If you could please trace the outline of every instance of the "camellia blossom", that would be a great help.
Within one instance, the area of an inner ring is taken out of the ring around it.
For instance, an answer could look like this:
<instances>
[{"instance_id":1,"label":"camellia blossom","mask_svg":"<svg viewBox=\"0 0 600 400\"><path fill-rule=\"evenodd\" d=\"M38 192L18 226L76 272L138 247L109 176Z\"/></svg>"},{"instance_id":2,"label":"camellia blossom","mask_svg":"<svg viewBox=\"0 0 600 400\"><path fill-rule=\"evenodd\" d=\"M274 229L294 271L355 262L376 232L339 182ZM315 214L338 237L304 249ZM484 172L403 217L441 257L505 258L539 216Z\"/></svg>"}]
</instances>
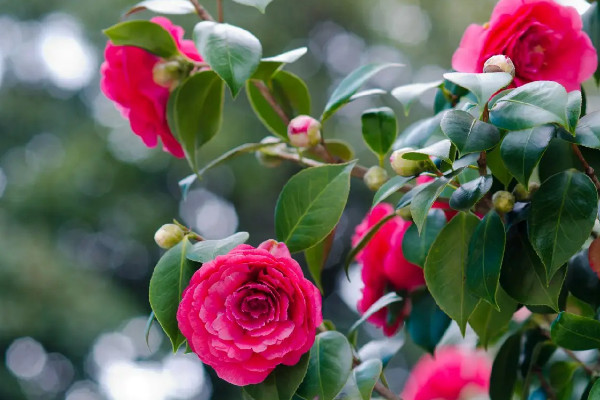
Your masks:
<instances>
[{"instance_id":1,"label":"camellia blossom","mask_svg":"<svg viewBox=\"0 0 600 400\"><path fill-rule=\"evenodd\" d=\"M470 351L455 347L443 347L436 350L433 357L429 354L424 355L414 367L407 381L401 396L403 400L456 400L488 394L491 371L491 361L485 353Z\"/></svg>"},{"instance_id":2,"label":"camellia blossom","mask_svg":"<svg viewBox=\"0 0 600 400\"><path fill-rule=\"evenodd\" d=\"M213 367L219 377L233 384L242 386L262 382L278 364L295 365L303 354L309 351L315 339L315 330L322 322L321 297L317 288L305 278L299 265L291 256L285 244L270 240L263 243L257 248L247 245L240 245L226 255L220 256L202 266L192 277L179 306L177 316L180 330L186 338L190 347L204 363Z\"/></svg>"},{"instance_id":3,"label":"camellia blossom","mask_svg":"<svg viewBox=\"0 0 600 400\"><path fill-rule=\"evenodd\" d=\"M101 67L101 90L116 106L123 116L129 120L133 132L141 138L147 147L156 147L159 136L165 150L177 157L184 157L184 151L171 132L167 123L166 110L170 89L155 82L152 69L163 59L139 48L130 46L117 46L108 41L105 50L105 60ZM184 56L194 61L203 61L192 41L183 39L184 30L164 17L155 17L151 21L163 27L172 35L179 50Z\"/></svg>"},{"instance_id":4,"label":"camellia blossom","mask_svg":"<svg viewBox=\"0 0 600 400\"><path fill-rule=\"evenodd\" d=\"M581 83L592 76L597 67L597 53L586 33L582 31L582 20L575 8L561 5L552 0L500 0L493 10L490 21L484 25L470 25L465 32L459 47L452 57L452 66L456 71L481 73L486 60L492 56L501 54L509 57L514 64L516 72L513 84L520 86L532 81L543 80L557 81L569 91L579 89Z\"/></svg>"}]
</instances>

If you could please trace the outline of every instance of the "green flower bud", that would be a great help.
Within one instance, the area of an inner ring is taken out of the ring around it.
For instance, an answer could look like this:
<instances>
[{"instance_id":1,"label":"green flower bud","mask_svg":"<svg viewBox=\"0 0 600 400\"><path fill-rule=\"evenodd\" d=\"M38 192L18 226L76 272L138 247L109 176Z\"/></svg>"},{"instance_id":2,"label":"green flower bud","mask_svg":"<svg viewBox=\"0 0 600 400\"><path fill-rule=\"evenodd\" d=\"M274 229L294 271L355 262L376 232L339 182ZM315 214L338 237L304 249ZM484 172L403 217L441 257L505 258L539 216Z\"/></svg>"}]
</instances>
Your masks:
<instances>
[{"instance_id":1,"label":"green flower bud","mask_svg":"<svg viewBox=\"0 0 600 400\"><path fill-rule=\"evenodd\" d=\"M484 73L505 72L510 74L515 78L515 69L514 65L512 61L509 57L502 55L496 55L491 57L485 62L483 70Z\"/></svg>"},{"instance_id":2,"label":"green flower bud","mask_svg":"<svg viewBox=\"0 0 600 400\"><path fill-rule=\"evenodd\" d=\"M370 190L375 191L379 189L388 179L388 174L386 170L378 166L374 166L369 168L364 177L364 181L367 186Z\"/></svg>"},{"instance_id":3,"label":"green flower bud","mask_svg":"<svg viewBox=\"0 0 600 400\"><path fill-rule=\"evenodd\" d=\"M153 79L155 83L161 86L168 88L174 88L184 76L184 67L179 60L164 60L155 64L153 68Z\"/></svg>"},{"instance_id":4,"label":"green flower bud","mask_svg":"<svg viewBox=\"0 0 600 400\"><path fill-rule=\"evenodd\" d=\"M166 224L159 228L153 237L158 246L164 249L168 249L178 244L184 237L184 233L182 229L177 225L173 224Z\"/></svg>"},{"instance_id":5,"label":"green flower bud","mask_svg":"<svg viewBox=\"0 0 600 400\"><path fill-rule=\"evenodd\" d=\"M510 192L504 191L499 191L493 194L492 200L495 210L500 214L504 214L509 212L513 210L515 202L515 197Z\"/></svg>"},{"instance_id":6,"label":"green flower bud","mask_svg":"<svg viewBox=\"0 0 600 400\"><path fill-rule=\"evenodd\" d=\"M412 216L409 205L396 211L396 214L406 221L412 221Z\"/></svg>"},{"instance_id":7,"label":"green flower bud","mask_svg":"<svg viewBox=\"0 0 600 400\"><path fill-rule=\"evenodd\" d=\"M272 146L263 147L255 152L255 155L260 164L266 167L272 168L277 167L282 163L282 159L277 156L278 153L285 151L286 145L277 138L272 136L269 136L262 139L260 143L273 143Z\"/></svg>"},{"instance_id":8,"label":"green flower bud","mask_svg":"<svg viewBox=\"0 0 600 400\"><path fill-rule=\"evenodd\" d=\"M529 185L529 192L531 196L540 188L540 184L536 182L531 182Z\"/></svg>"},{"instance_id":9,"label":"green flower bud","mask_svg":"<svg viewBox=\"0 0 600 400\"><path fill-rule=\"evenodd\" d=\"M390 161L392 168L398 175L403 176L414 176L428 170L431 162L430 160L411 160L405 159L401 156L406 153L415 150L411 148L404 148L395 151L391 154Z\"/></svg>"},{"instance_id":10,"label":"green flower bud","mask_svg":"<svg viewBox=\"0 0 600 400\"><path fill-rule=\"evenodd\" d=\"M512 192L514 196L517 201L530 201L531 199L531 194L523 184L519 183L514 188Z\"/></svg>"}]
</instances>

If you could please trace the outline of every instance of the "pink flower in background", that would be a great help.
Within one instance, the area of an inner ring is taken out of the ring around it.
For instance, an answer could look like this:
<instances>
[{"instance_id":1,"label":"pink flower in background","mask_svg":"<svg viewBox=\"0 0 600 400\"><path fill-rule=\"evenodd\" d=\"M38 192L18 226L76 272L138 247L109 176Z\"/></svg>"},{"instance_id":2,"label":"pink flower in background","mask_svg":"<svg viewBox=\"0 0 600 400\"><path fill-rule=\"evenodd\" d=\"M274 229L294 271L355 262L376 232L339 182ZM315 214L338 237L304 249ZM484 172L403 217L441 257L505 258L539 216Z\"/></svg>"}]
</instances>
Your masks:
<instances>
[{"instance_id":1,"label":"pink flower in background","mask_svg":"<svg viewBox=\"0 0 600 400\"><path fill-rule=\"evenodd\" d=\"M165 150L177 157L184 157L183 149L171 132L167 123L166 108L170 90L156 83L153 78L153 68L162 59L140 48L129 46L115 46L109 40L105 49L105 61L101 67L101 90L116 106L124 117L129 119L131 127L134 133L141 137L145 145L149 147L156 147L159 136ZM192 60L202 61L192 41L183 39L184 29L173 24L165 17L155 17L151 21L160 25L171 33L181 53Z\"/></svg>"},{"instance_id":2,"label":"pink flower in background","mask_svg":"<svg viewBox=\"0 0 600 400\"><path fill-rule=\"evenodd\" d=\"M488 393L491 371L491 361L485 353L465 350L453 347L445 347L436 349L434 356L427 354L422 357L412 370L401 396L403 400L454 400L465 399L471 396L484 395Z\"/></svg>"},{"instance_id":3,"label":"pink flower in background","mask_svg":"<svg viewBox=\"0 0 600 400\"><path fill-rule=\"evenodd\" d=\"M552 0L500 0L494 9L489 22L483 26L474 24L469 26L464 34L459 47L454 54L451 67L460 72L482 72L485 61L491 56L501 54L507 56L513 61L516 71L514 82L516 86L538 80L549 80L558 82L569 91L579 89L581 83L592 76L597 67L597 55L589 37L582 30L582 19L574 8L560 5Z\"/></svg>"},{"instance_id":4,"label":"pink flower in background","mask_svg":"<svg viewBox=\"0 0 600 400\"><path fill-rule=\"evenodd\" d=\"M452 209L446 201L441 201L437 200L432 206L432 208L437 209L442 209L446 215L446 219L449 220L453 218L459 211ZM434 178L428 175L421 175L416 179L417 185L420 185L434 181Z\"/></svg>"},{"instance_id":5,"label":"pink flower in background","mask_svg":"<svg viewBox=\"0 0 600 400\"><path fill-rule=\"evenodd\" d=\"M226 255L220 256L202 266L193 276L183 295L177 314L179 327L191 348L205 364L212 366L219 377L233 384L242 386L262 382L278 364L295 365L303 354L309 351L314 341L316 328L322 321L320 293L316 287L304 277L299 264L292 258L285 244L271 240L263 243L257 248L247 245L240 245Z\"/></svg>"}]
</instances>

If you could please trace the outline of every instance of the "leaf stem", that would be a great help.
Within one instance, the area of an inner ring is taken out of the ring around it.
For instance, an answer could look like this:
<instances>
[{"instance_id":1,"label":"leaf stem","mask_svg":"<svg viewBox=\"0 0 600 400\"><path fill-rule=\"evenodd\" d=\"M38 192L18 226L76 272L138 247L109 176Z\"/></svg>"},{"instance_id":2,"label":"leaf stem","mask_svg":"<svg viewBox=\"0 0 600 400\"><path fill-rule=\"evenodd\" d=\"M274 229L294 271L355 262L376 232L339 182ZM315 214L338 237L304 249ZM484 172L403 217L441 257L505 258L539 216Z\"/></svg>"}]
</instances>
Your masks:
<instances>
[{"instance_id":1,"label":"leaf stem","mask_svg":"<svg viewBox=\"0 0 600 400\"><path fill-rule=\"evenodd\" d=\"M480 176L486 176L487 174L487 158L486 151L482 151L478 160L477 161Z\"/></svg>"},{"instance_id":2,"label":"leaf stem","mask_svg":"<svg viewBox=\"0 0 600 400\"><path fill-rule=\"evenodd\" d=\"M290 123L290 119L281 107L276 100L268 87L264 82L257 80L252 80L252 82L256 88L260 91L261 94L264 98L269 104L275 113L279 116L286 126Z\"/></svg>"},{"instance_id":3,"label":"leaf stem","mask_svg":"<svg viewBox=\"0 0 600 400\"><path fill-rule=\"evenodd\" d=\"M598 192L600 193L600 182L595 174L595 171L593 167L591 167L584 157L578 145L573 143L572 145L572 149L574 153L580 161L584 169L585 174L592 180Z\"/></svg>"},{"instance_id":4,"label":"leaf stem","mask_svg":"<svg viewBox=\"0 0 600 400\"><path fill-rule=\"evenodd\" d=\"M214 21L214 19L210 13L197 1L199 0L190 0L190 1L194 7L198 16L203 20L210 21Z\"/></svg>"}]
</instances>

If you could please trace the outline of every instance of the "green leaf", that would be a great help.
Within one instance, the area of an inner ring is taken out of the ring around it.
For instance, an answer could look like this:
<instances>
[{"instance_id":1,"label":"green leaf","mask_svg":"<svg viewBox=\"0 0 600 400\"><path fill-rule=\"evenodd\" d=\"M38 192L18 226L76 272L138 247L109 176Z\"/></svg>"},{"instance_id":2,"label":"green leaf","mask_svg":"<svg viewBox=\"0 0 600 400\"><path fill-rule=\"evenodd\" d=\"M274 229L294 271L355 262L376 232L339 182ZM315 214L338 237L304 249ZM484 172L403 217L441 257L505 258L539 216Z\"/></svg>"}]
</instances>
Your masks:
<instances>
[{"instance_id":1,"label":"green leaf","mask_svg":"<svg viewBox=\"0 0 600 400\"><path fill-rule=\"evenodd\" d=\"M321 276L322 271L325 266L333 241L335 234L335 229L328 236L316 245L305 250L305 258L310 273L316 285L323 294L323 290Z\"/></svg>"},{"instance_id":2,"label":"green leaf","mask_svg":"<svg viewBox=\"0 0 600 400\"><path fill-rule=\"evenodd\" d=\"M551 326L551 337L553 342L557 345L567 349L576 351L594 349L600 348L600 322L594 319L580 316L566 312L561 312L553 322Z\"/></svg>"},{"instance_id":3,"label":"green leaf","mask_svg":"<svg viewBox=\"0 0 600 400\"><path fill-rule=\"evenodd\" d=\"M454 72L444 74L444 78L468 90L475 95L480 106L481 107L486 104L492 95L501 89L509 85L513 79L511 75L503 72L495 73L468 73Z\"/></svg>"},{"instance_id":4,"label":"green leaf","mask_svg":"<svg viewBox=\"0 0 600 400\"><path fill-rule=\"evenodd\" d=\"M178 349L185 340L179 330L176 315L178 307L182 297L183 292L196 269L196 265L186 257L187 253L191 247L190 243L186 238L178 244L167 251L158 262L153 272L150 282L149 294L150 304L157 320L171 341L174 353Z\"/></svg>"},{"instance_id":5,"label":"green leaf","mask_svg":"<svg viewBox=\"0 0 600 400\"><path fill-rule=\"evenodd\" d=\"M407 331L414 342L430 353L434 353L435 348L444 335L452 320L437 306L435 301L429 293L425 291L411 296L411 310L409 318L407 322Z\"/></svg>"},{"instance_id":6,"label":"green leaf","mask_svg":"<svg viewBox=\"0 0 600 400\"><path fill-rule=\"evenodd\" d=\"M480 342L486 350L490 341L498 337L505 332L517 307L516 301L511 298L502 288L498 288L497 300L499 311L487 302L481 300L475 309L469 319L469 323L479 337Z\"/></svg>"},{"instance_id":7,"label":"green leaf","mask_svg":"<svg viewBox=\"0 0 600 400\"><path fill-rule=\"evenodd\" d=\"M227 24L210 21L201 21L194 27L194 42L199 52L210 66L227 84L231 90L233 96L235 97L248 79L253 75L261 60L262 48L258 39L249 32L241 28Z\"/></svg>"},{"instance_id":8,"label":"green leaf","mask_svg":"<svg viewBox=\"0 0 600 400\"><path fill-rule=\"evenodd\" d=\"M402 154L402 158L412 160L426 160L430 158L430 156L438 158L452 165L452 161L450 158L450 152L452 144L450 140L441 140L422 149L406 152Z\"/></svg>"},{"instance_id":9,"label":"green leaf","mask_svg":"<svg viewBox=\"0 0 600 400\"><path fill-rule=\"evenodd\" d=\"M584 116L579 121L575 130L575 138L568 134L560 137L564 139L583 146L596 149L600 148L600 111L597 111Z\"/></svg>"},{"instance_id":10,"label":"green leaf","mask_svg":"<svg viewBox=\"0 0 600 400\"><path fill-rule=\"evenodd\" d=\"M494 360L491 373L489 394L491 400L511 400L513 397L513 393L517 378L517 374L521 349L521 333L518 332L508 337L498 352Z\"/></svg>"},{"instance_id":11,"label":"green leaf","mask_svg":"<svg viewBox=\"0 0 600 400\"><path fill-rule=\"evenodd\" d=\"M405 116L408 116L412 104L422 95L426 92L433 89L438 88L442 85L443 81L439 79L439 81L430 82L426 83L417 83L401 86L396 88L391 91L391 95L395 97L403 106L405 114Z\"/></svg>"},{"instance_id":12,"label":"green leaf","mask_svg":"<svg viewBox=\"0 0 600 400\"><path fill-rule=\"evenodd\" d=\"M433 181L425 185L421 185L424 187L419 192L415 194L410 205L410 209L413 220L420 234L429 211L434 203L455 176L456 176L463 170L456 170L447 175L440 177Z\"/></svg>"},{"instance_id":13,"label":"green leaf","mask_svg":"<svg viewBox=\"0 0 600 400\"><path fill-rule=\"evenodd\" d=\"M444 113L439 113L433 117L432 117L417 121L408 126L400 135L393 147L395 149L406 148L404 147L420 148L424 146L431 137L438 134L442 135L440 123Z\"/></svg>"},{"instance_id":14,"label":"green leaf","mask_svg":"<svg viewBox=\"0 0 600 400\"><path fill-rule=\"evenodd\" d=\"M219 130L221 126L224 96L224 90L223 83L213 71L204 71L188 77L169 98L167 117L169 126L181 144L188 160L193 169L197 170L196 154L198 149L212 138Z\"/></svg>"},{"instance_id":15,"label":"green leaf","mask_svg":"<svg viewBox=\"0 0 600 400\"><path fill-rule=\"evenodd\" d=\"M275 73L279 71L286 64L295 62L308 52L306 47L301 47L275 56L264 58L261 61L258 67L251 78L265 81L269 81Z\"/></svg>"},{"instance_id":16,"label":"green leaf","mask_svg":"<svg viewBox=\"0 0 600 400\"><path fill-rule=\"evenodd\" d=\"M441 128L445 135L454 143L461 155L477 152L490 149L496 145L501 140L500 132L497 128L490 124L475 119L472 115L467 112L459 110L453 110L445 113L441 121Z\"/></svg>"},{"instance_id":17,"label":"green leaf","mask_svg":"<svg viewBox=\"0 0 600 400\"><path fill-rule=\"evenodd\" d=\"M158 24L152 22L140 20L122 22L117 24L102 31L110 40L114 45L121 46L133 46L141 48L162 58L169 58L179 54L176 43L170 33Z\"/></svg>"},{"instance_id":18,"label":"green leaf","mask_svg":"<svg viewBox=\"0 0 600 400\"><path fill-rule=\"evenodd\" d=\"M405 259L411 263L423 267L430 248L436 238L446 224L446 217L444 211L440 209L431 209L428 214L420 234L415 224L411 224L405 233L402 240L402 253Z\"/></svg>"},{"instance_id":19,"label":"green leaf","mask_svg":"<svg viewBox=\"0 0 600 400\"><path fill-rule=\"evenodd\" d=\"M544 125L528 129L509 132L504 138L500 147L500 153L503 163L515 178L527 188L532 172L539 162L547 148L555 132L555 127L548 125Z\"/></svg>"},{"instance_id":20,"label":"green leaf","mask_svg":"<svg viewBox=\"0 0 600 400\"><path fill-rule=\"evenodd\" d=\"M290 400L300 385L306 374L309 363L310 353L306 352L300 359L298 363L292 366L288 366L281 364L274 369L262 383L243 387L244 392L254 400Z\"/></svg>"},{"instance_id":21,"label":"green leaf","mask_svg":"<svg viewBox=\"0 0 600 400\"><path fill-rule=\"evenodd\" d=\"M425 263L425 279L428 287L437 304L448 316L457 321L461 331L464 335L468 318L476 307L478 299L470 294L466 286L466 267L469 243L472 235L480 220L472 214L459 212L442 230L431 247Z\"/></svg>"},{"instance_id":22,"label":"green leaf","mask_svg":"<svg viewBox=\"0 0 600 400\"><path fill-rule=\"evenodd\" d=\"M589 256L589 248L578 253L569 260L568 265L568 270L565 283L569 291L577 298L590 305L595 309L600 305L600 280L590 265Z\"/></svg>"},{"instance_id":23,"label":"green leaf","mask_svg":"<svg viewBox=\"0 0 600 400\"><path fill-rule=\"evenodd\" d=\"M594 225L598 210L598 197L596 189L589 177L579 171L569 170L554 175L544 182L538 191L533 195L528 221L529 240L546 267L548 280L580 249L589 236Z\"/></svg>"},{"instance_id":24,"label":"green leaf","mask_svg":"<svg viewBox=\"0 0 600 400\"><path fill-rule=\"evenodd\" d=\"M560 390L566 387L570 382L573 377L574 372L578 369L579 365L575 362L564 361L560 361L551 365L549 375L549 380L552 387L557 390Z\"/></svg>"},{"instance_id":25,"label":"green leaf","mask_svg":"<svg viewBox=\"0 0 600 400\"><path fill-rule=\"evenodd\" d=\"M568 93L568 98L566 110L566 114L568 123L567 127L570 132L574 133L580 117L582 112L582 94L580 90L576 90Z\"/></svg>"},{"instance_id":26,"label":"green leaf","mask_svg":"<svg viewBox=\"0 0 600 400\"><path fill-rule=\"evenodd\" d=\"M361 117L363 139L370 149L380 158L384 157L390 149L396 138L397 134L397 124L396 117L393 110L388 107L381 107L383 108L369 109L364 112Z\"/></svg>"},{"instance_id":27,"label":"green leaf","mask_svg":"<svg viewBox=\"0 0 600 400\"><path fill-rule=\"evenodd\" d=\"M471 293L487 302L499 311L500 307L496 300L496 295L499 288L499 281L501 268L506 240L505 228L501 218L493 209L483 219L478 225L470 241L467 263L467 267L466 284Z\"/></svg>"},{"instance_id":28,"label":"green leaf","mask_svg":"<svg viewBox=\"0 0 600 400\"><path fill-rule=\"evenodd\" d=\"M350 174L355 162L345 164L320 166L306 169L293 176L284 187L278 199L275 210L275 226L276 236L279 241L285 242L291 252L302 251L317 244L331 232L339 220L346 204L350 187Z\"/></svg>"},{"instance_id":29,"label":"green leaf","mask_svg":"<svg viewBox=\"0 0 600 400\"><path fill-rule=\"evenodd\" d=\"M379 379L383 369L382 362L377 359L372 359L363 362L355 367L340 395L336 396L336 400L370 400L375 385Z\"/></svg>"},{"instance_id":30,"label":"green leaf","mask_svg":"<svg viewBox=\"0 0 600 400\"><path fill-rule=\"evenodd\" d=\"M592 386L587 399L590 400L596 400L600 399L600 379L596 379L596 380ZM591 5L594 6L594 4Z\"/></svg>"},{"instance_id":31,"label":"green leaf","mask_svg":"<svg viewBox=\"0 0 600 400\"><path fill-rule=\"evenodd\" d=\"M305 377L297 391L297 395L305 399L313 399L317 397L321 400L331 400L340 392L347 380L352 368L352 351L350 345L346 339L341 333L334 331L327 331L316 336L315 341L311 349L308 369Z\"/></svg>"},{"instance_id":32,"label":"green leaf","mask_svg":"<svg viewBox=\"0 0 600 400\"><path fill-rule=\"evenodd\" d=\"M278 113L274 111L269 103L262 94L259 88L261 86L265 89L269 90L281 106L288 117L292 118L298 115L310 115L311 101L309 92L304 81L297 76L287 71L279 71L272 76L272 79L265 83L259 81L251 80L246 83L246 90L248 98L254 111L262 123L274 134L287 141L287 126Z\"/></svg>"},{"instance_id":33,"label":"green leaf","mask_svg":"<svg viewBox=\"0 0 600 400\"><path fill-rule=\"evenodd\" d=\"M557 123L563 126L568 126L566 119L566 111L568 96L564 87L553 81L535 81L519 87L497 101L494 106L490 111L490 122L500 128L510 130L522 130L541 125L552 123Z\"/></svg>"},{"instance_id":34,"label":"green leaf","mask_svg":"<svg viewBox=\"0 0 600 400\"><path fill-rule=\"evenodd\" d=\"M413 177L394 176L381 186L375 194L373 199L372 208L378 204L397 192L413 178Z\"/></svg>"},{"instance_id":35,"label":"green leaf","mask_svg":"<svg viewBox=\"0 0 600 400\"><path fill-rule=\"evenodd\" d=\"M188 250L187 257L190 260L202 263L206 263L213 260L215 258L220 255L225 255L239 245L245 243L248 239L250 235L246 232L239 232L226 238L218 240L206 240L196 243Z\"/></svg>"},{"instance_id":36,"label":"green leaf","mask_svg":"<svg viewBox=\"0 0 600 400\"><path fill-rule=\"evenodd\" d=\"M357 330L359 326L363 323L370 317L377 312L385 308L394 303L401 302L405 300L405 299L394 292L391 292L381 297L370 306L363 314L360 319L353 324L348 331L347 336L349 337Z\"/></svg>"},{"instance_id":37,"label":"green leaf","mask_svg":"<svg viewBox=\"0 0 600 400\"><path fill-rule=\"evenodd\" d=\"M463 184L453 192L449 202L450 207L457 210L467 211L477 204L489 191L491 188L493 183L493 179L491 175L487 175L476 178L476 179Z\"/></svg>"},{"instance_id":38,"label":"green leaf","mask_svg":"<svg viewBox=\"0 0 600 400\"><path fill-rule=\"evenodd\" d=\"M334 91L327 103L320 120L324 121L334 114L335 112L349 101L353 95L355 95L362 85L376 74L385 69L391 67L398 67L403 66L400 64L387 63L383 64L371 64L360 67L354 71L344 79L342 81Z\"/></svg>"},{"instance_id":39,"label":"green leaf","mask_svg":"<svg viewBox=\"0 0 600 400\"><path fill-rule=\"evenodd\" d=\"M253 7L257 9L262 13L264 14L266 10L266 7L270 4L272 0L232 0L235 2L239 4L245 5Z\"/></svg>"},{"instance_id":40,"label":"green leaf","mask_svg":"<svg viewBox=\"0 0 600 400\"><path fill-rule=\"evenodd\" d=\"M586 12L582 15L583 29L588 35L590 38L595 49L600 48L600 9L596 3L592 3ZM600 80L600 73L598 69L593 74L597 85ZM598 54L598 60L600 65L600 54ZM592 400L592 397L589 398Z\"/></svg>"},{"instance_id":41,"label":"green leaf","mask_svg":"<svg viewBox=\"0 0 600 400\"><path fill-rule=\"evenodd\" d=\"M146 0L137 4L128 11L124 16L128 16L137 12L145 10L151 11L155 13L164 14L181 15L194 13L195 11L194 7L190 1L186 0Z\"/></svg>"},{"instance_id":42,"label":"green leaf","mask_svg":"<svg viewBox=\"0 0 600 400\"><path fill-rule=\"evenodd\" d=\"M494 177L500 181L507 188L513 178L512 174L510 172L507 168L502 160L501 155L501 146L497 146L491 151L487 152L487 165L491 171Z\"/></svg>"},{"instance_id":43,"label":"green leaf","mask_svg":"<svg viewBox=\"0 0 600 400\"><path fill-rule=\"evenodd\" d=\"M400 335L396 335L395 337L378 340L374 340L367 343L358 351L358 356L363 362L372 359L377 359L381 361L384 368L404 344L404 340Z\"/></svg>"}]
</instances>

